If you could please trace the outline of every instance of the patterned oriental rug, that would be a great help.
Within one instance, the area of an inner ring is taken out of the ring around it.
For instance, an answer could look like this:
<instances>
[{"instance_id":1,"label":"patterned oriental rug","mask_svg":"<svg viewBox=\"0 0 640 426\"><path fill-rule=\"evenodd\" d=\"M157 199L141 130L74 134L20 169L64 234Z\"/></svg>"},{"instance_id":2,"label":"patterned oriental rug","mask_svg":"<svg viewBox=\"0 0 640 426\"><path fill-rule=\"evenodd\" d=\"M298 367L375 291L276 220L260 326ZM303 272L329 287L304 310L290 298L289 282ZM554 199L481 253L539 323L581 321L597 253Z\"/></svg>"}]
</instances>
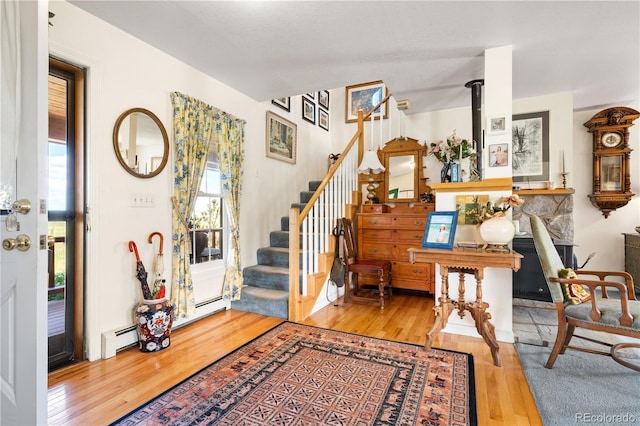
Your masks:
<instances>
[{"instance_id":1,"label":"patterned oriental rug","mask_svg":"<svg viewBox=\"0 0 640 426\"><path fill-rule=\"evenodd\" d=\"M426 352L421 346L383 340L292 323L284 322L116 421L112 425L180 425L203 424L236 425L472 425L477 424L473 362L472 355L437 349Z\"/></svg>"}]
</instances>

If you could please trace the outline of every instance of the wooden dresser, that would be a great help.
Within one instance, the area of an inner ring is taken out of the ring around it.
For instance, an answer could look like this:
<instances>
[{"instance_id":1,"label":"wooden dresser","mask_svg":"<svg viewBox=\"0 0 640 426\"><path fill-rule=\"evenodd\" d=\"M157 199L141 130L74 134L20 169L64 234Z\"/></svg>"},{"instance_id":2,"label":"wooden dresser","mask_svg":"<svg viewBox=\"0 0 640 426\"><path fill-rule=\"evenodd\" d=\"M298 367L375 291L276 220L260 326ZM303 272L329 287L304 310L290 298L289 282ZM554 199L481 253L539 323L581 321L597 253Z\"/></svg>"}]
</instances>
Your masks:
<instances>
[{"instance_id":1,"label":"wooden dresser","mask_svg":"<svg viewBox=\"0 0 640 426\"><path fill-rule=\"evenodd\" d=\"M358 256L363 259L386 259L392 261L392 288L397 288L424 291L434 293L435 278L433 264L426 263L410 264L409 259L408 247L421 247L428 214L434 210L434 203L415 203L412 208L408 203L396 203L396 207L380 204L364 204L357 218L358 246ZM377 284L377 277L362 276L361 281L365 284Z\"/></svg>"}]
</instances>

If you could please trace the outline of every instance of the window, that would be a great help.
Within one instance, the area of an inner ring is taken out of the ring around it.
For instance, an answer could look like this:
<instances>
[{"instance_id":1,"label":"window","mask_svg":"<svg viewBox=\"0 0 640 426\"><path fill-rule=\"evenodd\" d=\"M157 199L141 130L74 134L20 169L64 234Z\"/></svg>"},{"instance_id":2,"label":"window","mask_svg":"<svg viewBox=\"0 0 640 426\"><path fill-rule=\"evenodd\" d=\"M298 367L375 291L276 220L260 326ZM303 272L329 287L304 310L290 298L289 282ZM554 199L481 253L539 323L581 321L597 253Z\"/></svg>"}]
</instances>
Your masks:
<instances>
[{"instance_id":1,"label":"window","mask_svg":"<svg viewBox=\"0 0 640 426\"><path fill-rule=\"evenodd\" d=\"M203 176L194 212L190 220L191 264L197 264L222 259L224 254L223 249L224 234L223 229L223 199L221 193L221 185L219 164L216 144L211 143L207 159L206 169Z\"/></svg>"}]
</instances>

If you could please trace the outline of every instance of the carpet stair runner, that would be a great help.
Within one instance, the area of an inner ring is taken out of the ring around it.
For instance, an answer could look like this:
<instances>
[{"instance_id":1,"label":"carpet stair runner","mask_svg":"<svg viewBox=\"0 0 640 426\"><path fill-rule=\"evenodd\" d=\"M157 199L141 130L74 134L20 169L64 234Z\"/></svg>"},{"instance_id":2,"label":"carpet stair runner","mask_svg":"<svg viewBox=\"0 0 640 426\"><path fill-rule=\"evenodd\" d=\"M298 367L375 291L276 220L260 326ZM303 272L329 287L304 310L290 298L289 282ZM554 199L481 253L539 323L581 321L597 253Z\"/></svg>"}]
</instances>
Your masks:
<instances>
[{"instance_id":1,"label":"carpet stair runner","mask_svg":"<svg viewBox=\"0 0 640 426\"><path fill-rule=\"evenodd\" d=\"M281 218L281 230L270 231L270 246L257 249L257 265L250 266L243 269L243 286L240 300L231 302L231 308L242 311L256 313L286 319L288 318L289 280L289 217L285 216ZM296 207L302 210L320 185L321 181L311 181L308 186L309 190L300 193L300 203L292 203L291 207Z\"/></svg>"}]
</instances>

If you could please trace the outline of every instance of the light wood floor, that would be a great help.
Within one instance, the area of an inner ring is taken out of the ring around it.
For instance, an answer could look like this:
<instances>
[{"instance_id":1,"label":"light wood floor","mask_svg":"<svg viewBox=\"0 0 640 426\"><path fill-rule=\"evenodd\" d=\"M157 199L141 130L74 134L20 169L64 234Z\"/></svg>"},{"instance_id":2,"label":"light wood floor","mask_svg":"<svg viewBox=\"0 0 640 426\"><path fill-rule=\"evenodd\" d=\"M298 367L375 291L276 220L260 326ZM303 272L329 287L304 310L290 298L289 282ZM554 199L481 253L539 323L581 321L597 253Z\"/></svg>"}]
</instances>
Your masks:
<instances>
[{"instance_id":1,"label":"light wood floor","mask_svg":"<svg viewBox=\"0 0 640 426\"><path fill-rule=\"evenodd\" d=\"M120 352L113 358L91 362L81 362L49 374L48 408L50 425L102 425L113 421L281 322L280 319L231 310L216 314L173 332L171 345L168 349L155 353L142 353L136 348ZM433 346L474 354L474 359L478 420L480 425L542 425L513 344L500 343L502 367L494 367L488 346L481 339L440 333ZM424 345L425 334L433 320L433 299L406 295L395 295L382 312L375 304L354 303L344 306L329 305L306 320L305 324L380 338Z\"/></svg>"}]
</instances>

